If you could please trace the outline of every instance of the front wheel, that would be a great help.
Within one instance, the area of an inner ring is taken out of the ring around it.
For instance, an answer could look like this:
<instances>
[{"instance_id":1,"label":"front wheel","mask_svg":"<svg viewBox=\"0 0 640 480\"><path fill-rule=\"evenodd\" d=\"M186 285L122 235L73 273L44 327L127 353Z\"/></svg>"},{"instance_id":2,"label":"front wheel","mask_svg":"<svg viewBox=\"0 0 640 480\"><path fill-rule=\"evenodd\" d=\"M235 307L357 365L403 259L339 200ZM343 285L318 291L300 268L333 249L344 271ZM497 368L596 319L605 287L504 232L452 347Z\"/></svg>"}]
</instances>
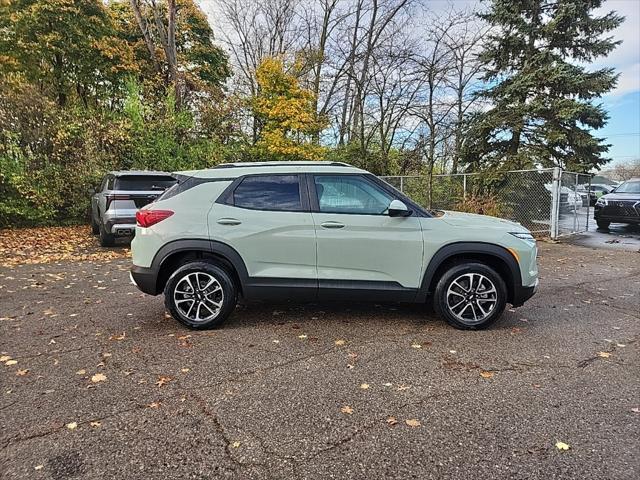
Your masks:
<instances>
[{"instance_id":1,"label":"front wheel","mask_svg":"<svg viewBox=\"0 0 640 480\"><path fill-rule=\"evenodd\" d=\"M610 221L596 220L597 225L599 229L606 230L608 230L610 225Z\"/></svg>"},{"instance_id":2,"label":"front wheel","mask_svg":"<svg viewBox=\"0 0 640 480\"><path fill-rule=\"evenodd\" d=\"M466 263L453 266L443 274L437 285L434 298L434 307L437 313L455 328L472 330L485 328L498 319L504 311L507 300L507 291L505 283L498 273L489 266L479 263Z\"/></svg>"},{"instance_id":3,"label":"front wheel","mask_svg":"<svg viewBox=\"0 0 640 480\"><path fill-rule=\"evenodd\" d=\"M211 263L198 261L185 264L173 273L167 282L164 290L165 300L165 305L174 319L191 328L198 329L204 329L214 327L222 324L234 309L237 301L237 289L227 271Z\"/></svg>"}]
</instances>

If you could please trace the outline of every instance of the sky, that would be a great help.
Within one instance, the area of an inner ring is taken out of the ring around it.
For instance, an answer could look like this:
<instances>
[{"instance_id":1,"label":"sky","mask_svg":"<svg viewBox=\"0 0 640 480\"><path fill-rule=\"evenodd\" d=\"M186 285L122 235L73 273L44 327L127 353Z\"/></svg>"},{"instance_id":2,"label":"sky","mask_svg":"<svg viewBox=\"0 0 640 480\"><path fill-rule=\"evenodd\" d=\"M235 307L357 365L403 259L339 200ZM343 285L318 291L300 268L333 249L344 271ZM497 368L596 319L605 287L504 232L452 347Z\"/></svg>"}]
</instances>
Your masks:
<instances>
[{"instance_id":1,"label":"sky","mask_svg":"<svg viewBox=\"0 0 640 480\"><path fill-rule=\"evenodd\" d=\"M620 76L617 88L601 99L603 106L608 112L610 117L607 126L593 133L611 145L608 156L613 160L606 168L640 158L640 0L605 0L603 6L595 13L601 15L613 10L626 17L625 22L611 33L616 40L621 40L622 44L607 57L598 59L591 68L614 67ZM458 9L467 7L481 9L486 3L479 0L423 0L427 8L435 12L447 10L452 4ZM205 12L211 13L214 6L214 0L198 0Z\"/></svg>"}]
</instances>

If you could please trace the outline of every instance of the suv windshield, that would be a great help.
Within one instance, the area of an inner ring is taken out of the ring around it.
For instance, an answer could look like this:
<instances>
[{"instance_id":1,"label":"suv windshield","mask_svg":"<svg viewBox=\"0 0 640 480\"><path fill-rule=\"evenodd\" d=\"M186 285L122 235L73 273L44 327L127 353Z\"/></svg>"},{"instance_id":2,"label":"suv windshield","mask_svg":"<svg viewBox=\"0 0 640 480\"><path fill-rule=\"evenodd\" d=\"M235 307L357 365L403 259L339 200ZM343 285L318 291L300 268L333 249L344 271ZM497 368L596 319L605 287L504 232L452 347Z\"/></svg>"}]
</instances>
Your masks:
<instances>
[{"instance_id":1,"label":"suv windshield","mask_svg":"<svg viewBox=\"0 0 640 480\"><path fill-rule=\"evenodd\" d=\"M619 187L615 189L615 193L629 193L640 194L640 181L628 181L619 186Z\"/></svg>"},{"instance_id":2,"label":"suv windshield","mask_svg":"<svg viewBox=\"0 0 640 480\"><path fill-rule=\"evenodd\" d=\"M116 178L115 190L134 191L163 191L176 183L176 179L170 176L150 175L129 175Z\"/></svg>"}]
</instances>

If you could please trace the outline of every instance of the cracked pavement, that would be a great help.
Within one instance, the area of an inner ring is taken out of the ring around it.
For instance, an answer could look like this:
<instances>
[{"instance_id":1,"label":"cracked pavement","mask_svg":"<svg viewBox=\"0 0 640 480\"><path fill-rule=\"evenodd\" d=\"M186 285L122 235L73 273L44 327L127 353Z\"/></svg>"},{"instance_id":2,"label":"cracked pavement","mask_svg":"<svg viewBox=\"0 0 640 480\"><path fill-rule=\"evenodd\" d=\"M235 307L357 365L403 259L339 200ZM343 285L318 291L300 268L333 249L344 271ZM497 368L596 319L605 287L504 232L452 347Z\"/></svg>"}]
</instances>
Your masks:
<instances>
[{"instance_id":1,"label":"cracked pavement","mask_svg":"<svg viewBox=\"0 0 640 480\"><path fill-rule=\"evenodd\" d=\"M189 331L165 315L162 297L146 297L128 282L129 260L65 262L0 268L1 389L0 394L0 470L2 479L124 478L128 479L203 478L263 479L392 478L634 479L640 477L640 359L637 340L640 329L640 252L599 250L566 244L540 243L541 288L525 306L508 312L489 331L459 332L434 316L426 306L351 304L242 304L221 329L201 332ZM566 452L554 447L559 440L571 446ZM107 379L94 383L90 378L100 372ZM419 428L405 424L409 419L420 421ZM340 411L351 406L351 415Z\"/></svg>"}]
</instances>

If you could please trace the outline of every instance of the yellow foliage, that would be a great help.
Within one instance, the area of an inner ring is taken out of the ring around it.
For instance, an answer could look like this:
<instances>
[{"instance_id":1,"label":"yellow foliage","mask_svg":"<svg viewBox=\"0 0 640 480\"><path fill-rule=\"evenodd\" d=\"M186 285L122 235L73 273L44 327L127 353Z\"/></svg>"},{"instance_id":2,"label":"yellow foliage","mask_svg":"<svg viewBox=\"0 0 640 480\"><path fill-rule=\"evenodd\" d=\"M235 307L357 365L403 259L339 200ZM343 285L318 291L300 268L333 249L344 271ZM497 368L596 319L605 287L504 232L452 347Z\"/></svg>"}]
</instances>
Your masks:
<instances>
[{"instance_id":1,"label":"yellow foliage","mask_svg":"<svg viewBox=\"0 0 640 480\"><path fill-rule=\"evenodd\" d=\"M326 119L319 117L315 110L315 98L313 92L300 86L296 76L285 71L285 66L283 60L279 58L267 58L261 63L256 72L259 89L259 93L254 100L254 112L262 124L261 134L257 144L258 149L262 150L271 157L278 157L286 159L296 159L317 160L323 157L324 149L312 141L327 124Z\"/></svg>"}]
</instances>

